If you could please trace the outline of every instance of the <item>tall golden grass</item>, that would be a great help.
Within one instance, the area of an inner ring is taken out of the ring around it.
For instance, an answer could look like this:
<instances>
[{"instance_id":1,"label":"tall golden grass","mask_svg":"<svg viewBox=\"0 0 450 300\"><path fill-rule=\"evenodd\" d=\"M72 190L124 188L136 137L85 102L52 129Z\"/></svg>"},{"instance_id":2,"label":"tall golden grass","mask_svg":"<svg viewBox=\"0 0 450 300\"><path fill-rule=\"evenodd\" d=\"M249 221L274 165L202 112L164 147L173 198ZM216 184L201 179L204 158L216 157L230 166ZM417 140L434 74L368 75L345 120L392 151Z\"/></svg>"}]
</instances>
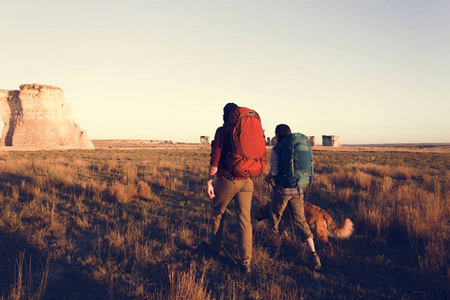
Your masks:
<instances>
[{"instance_id":1,"label":"tall golden grass","mask_svg":"<svg viewBox=\"0 0 450 300\"><path fill-rule=\"evenodd\" d=\"M424 275L433 277L437 274L447 278L450 271L448 263L450 257L448 249L450 238L450 205L449 189L450 177L448 154L443 156L443 165L437 169L427 167L426 162L418 168L403 166L378 165L371 163L363 164L359 163L345 165L337 171L321 174L318 183L323 198L330 197L340 202L348 203L350 198L354 197L353 208L359 229L363 229L373 235L380 236L387 240L394 235L403 235L408 238L409 244L415 251L421 271Z\"/></svg>"},{"instance_id":2,"label":"tall golden grass","mask_svg":"<svg viewBox=\"0 0 450 300\"><path fill-rule=\"evenodd\" d=\"M210 201L205 195L205 180L208 168L209 154L207 149L199 150L107 150L85 151L7 152L0 155L0 235L19 237L27 242L24 248L36 249L43 259L55 260L69 269L81 272L91 281L105 288L105 297L116 298L161 299L274 299L329 298L337 295L342 298L414 298L418 292L430 298L444 298L449 295L450 257L450 221L449 199L450 165L448 153L344 152L315 151L316 180L307 193L306 199L328 211L339 224L348 216L354 221L356 232L350 240L338 243L334 259L327 257L320 244L316 244L324 265L324 275L310 273L306 267L308 255L296 235L289 235L283 242L283 251L274 258L267 249L270 244L267 227L254 221L254 244L253 273L250 278L240 275L231 259L236 253L236 228L233 216L228 218L225 243L225 262L206 258L196 248L209 234ZM46 286L63 283L57 279L52 283L51 267L47 269L44 281L36 288L26 283L29 272L0 274L8 280L1 283L0 297L37 299L44 296ZM380 267L377 276L398 282L389 272L383 273L386 268L414 275L413 284L403 283L388 287L382 284L367 284L363 278L371 275L361 271L365 266ZM270 194L260 176L255 181L266 202ZM21 257L19 252L4 248L2 253L11 258ZM407 260L407 271L402 270Z\"/></svg>"},{"instance_id":3,"label":"tall golden grass","mask_svg":"<svg viewBox=\"0 0 450 300\"><path fill-rule=\"evenodd\" d=\"M36 288L33 287L33 274L32 270L31 255L27 263L25 251L21 251L15 263L15 267L14 282L7 298L13 300L28 299L32 300L37 299L42 299L45 293L46 288L48 283L49 275L51 271L53 265L53 261L49 258L47 260L43 268L40 281Z\"/></svg>"}]
</instances>

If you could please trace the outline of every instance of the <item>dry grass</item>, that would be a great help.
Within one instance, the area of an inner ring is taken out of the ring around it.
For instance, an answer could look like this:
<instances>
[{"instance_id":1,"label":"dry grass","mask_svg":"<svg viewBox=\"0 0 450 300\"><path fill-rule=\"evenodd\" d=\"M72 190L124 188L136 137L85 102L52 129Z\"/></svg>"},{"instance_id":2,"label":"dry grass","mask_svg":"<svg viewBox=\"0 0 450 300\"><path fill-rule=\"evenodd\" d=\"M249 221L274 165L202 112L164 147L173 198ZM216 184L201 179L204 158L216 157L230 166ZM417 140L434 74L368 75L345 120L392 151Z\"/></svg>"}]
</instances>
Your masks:
<instances>
[{"instance_id":1,"label":"dry grass","mask_svg":"<svg viewBox=\"0 0 450 300\"><path fill-rule=\"evenodd\" d=\"M325 269L320 273L312 273L307 269L308 253L297 237L291 234L283 240L282 250L274 257L267 251L270 244L267 227L262 223L254 222L254 244L253 273L248 279L240 275L232 259L236 252L237 231L232 203L225 233L225 255L219 260L205 258L196 246L209 235L210 202L205 195L205 183L209 154L207 148L200 150L125 150L14 152L3 153L0 157L0 255L4 258L0 263L0 298L19 299L40 299L47 292L49 298L71 298L75 283L84 286L76 296L82 298L185 299L233 299L398 298L444 298L449 295L450 255L448 250L450 243L449 204L450 162L448 153L315 151L316 181L307 193L307 200L327 210L339 224L348 216L354 221L356 231L350 240L336 242L336 256L330 259L319 242L317 246ZM25 249L40 261L55 261L63 275L44 266L38 267L42 280L30 280L31 268L21 256ZM258 177L256 182L265 202L271 193ZM76 274L73 280L63 274Z\"/></svg>"},{"instance_id":2,"label":"dry grass","mask_svg":"<svg viewBox=\"0 0 450 300\"><path fill-rule=\"evenodd\" d=\"M32 270L31 256L30 256L27 264L26 258L25 251L21 251L18 258L16 259L14 277L14 283L11 288L7 299L15 300L26 299L34 300L35 299L41 299L44 295L47 287L49 275L50 274L53 263L51 259L47 259L47 260L40 276L40 281L38 286L33 282L34 276Z\"/></svg>"},{"instance_id":3,"label":"dry grass","mask_svg":"<svg viewBox=\"0 0 450 300\"><path fill-rule=\"evenodd\" d=\"M191 267L188 273L181 273L171 272L169 275L169 284L170 282L169 294L163 299L176 300L180 299L193 300L207 300L211 299L211 293L207 291L205 283L205 278L204 273L199 277L196 273L195 269Z\"/></svg>"}]
</instances>

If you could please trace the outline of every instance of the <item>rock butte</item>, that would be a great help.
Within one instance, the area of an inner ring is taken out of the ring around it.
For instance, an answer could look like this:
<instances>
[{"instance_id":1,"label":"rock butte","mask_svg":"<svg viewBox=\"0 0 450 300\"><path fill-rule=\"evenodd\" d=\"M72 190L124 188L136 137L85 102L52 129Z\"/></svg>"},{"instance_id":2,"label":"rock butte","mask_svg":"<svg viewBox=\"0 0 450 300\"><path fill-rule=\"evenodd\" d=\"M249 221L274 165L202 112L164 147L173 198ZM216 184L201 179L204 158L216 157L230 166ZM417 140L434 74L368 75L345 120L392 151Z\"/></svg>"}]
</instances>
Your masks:
<instances>
[{"instance_id":1,"label":"rock butte","mask_svg":"<svg viewBox=\"0 0 450 300\"><path fill-rule=\"evenodd\" d=\"M0 90L0 126L4 126L1 132L0 147L47 149L94 149L94 146L86 131L82 130L80 126L74 122L72 111L69 104L65 102L65 98L62 89L48 85L32 84L25 84L20 86L20 90Z\"/></svg>"}]
</instances>

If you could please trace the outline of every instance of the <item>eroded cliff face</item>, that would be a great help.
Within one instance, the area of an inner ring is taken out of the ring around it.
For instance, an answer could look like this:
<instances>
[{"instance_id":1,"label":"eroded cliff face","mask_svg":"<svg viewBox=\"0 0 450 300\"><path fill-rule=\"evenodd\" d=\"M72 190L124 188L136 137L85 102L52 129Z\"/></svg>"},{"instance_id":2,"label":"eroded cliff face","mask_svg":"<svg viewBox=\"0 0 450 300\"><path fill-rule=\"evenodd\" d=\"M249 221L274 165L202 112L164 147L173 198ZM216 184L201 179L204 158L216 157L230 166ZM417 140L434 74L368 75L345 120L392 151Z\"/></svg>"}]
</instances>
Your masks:
<instances>
[{"instance_id":1,"label":"eroded cliff face","mask_svg":"<svg viewBox=\"0 0 450 300\"><path fill-rule=\"evenodd\" d=\"M72 111L69 105L65 101L64 93L60 88L46 85L32 84L25 84L20 86L20 91L14 90L0 90L0 117L4 126L1 132L0 146L25 147L40 147L44 149L50 147L56 147L80 149L94 149L92 142L87 133L74 121Z\"/></svg>"}]
</instances>

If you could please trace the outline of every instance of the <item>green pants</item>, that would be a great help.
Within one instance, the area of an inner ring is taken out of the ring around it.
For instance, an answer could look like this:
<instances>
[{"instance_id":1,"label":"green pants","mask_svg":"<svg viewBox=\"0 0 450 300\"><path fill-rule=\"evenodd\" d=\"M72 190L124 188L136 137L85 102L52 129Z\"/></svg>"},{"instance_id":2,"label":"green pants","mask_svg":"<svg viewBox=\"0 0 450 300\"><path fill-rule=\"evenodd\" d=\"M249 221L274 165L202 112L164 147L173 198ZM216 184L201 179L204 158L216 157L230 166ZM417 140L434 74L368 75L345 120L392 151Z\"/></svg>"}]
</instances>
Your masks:
<instances>
[{"instance_id":1,"label":"green pants","mask_svg":"<svg viewBox=\"0 0 450 300\"><path fill-rule=\"evenodd\" d=\"M213 201L212 231L211 236L211 247L218 252L220 250L226 214L226 209L231 200L235 199L235 204L238 228L238 259L240 263L250 263L252 256L252 240L251 209L251 205L253 190L253 182L251 179L237 180L231 180L224 178L218 178L214 184L215 197Z\"/></svg>"},{"instance_id":2,"label":"green pants","mask_svg":"<svg viewBox=\"0 0 450 300\"><path fill-rule=\"evenodd\" d=\"M294 225L300 235L301 239L304 243L308 238L313 238L310 228L305 218L304 207L304 198L303 194L301 195L288 196L280 194L277 190L274 190L272 196L272 206L270 218L271 218L272 228L273 233L279 233L279 227L281 219L287 207L289 207L291 218Z\"/></svg>"}]
</instances>

